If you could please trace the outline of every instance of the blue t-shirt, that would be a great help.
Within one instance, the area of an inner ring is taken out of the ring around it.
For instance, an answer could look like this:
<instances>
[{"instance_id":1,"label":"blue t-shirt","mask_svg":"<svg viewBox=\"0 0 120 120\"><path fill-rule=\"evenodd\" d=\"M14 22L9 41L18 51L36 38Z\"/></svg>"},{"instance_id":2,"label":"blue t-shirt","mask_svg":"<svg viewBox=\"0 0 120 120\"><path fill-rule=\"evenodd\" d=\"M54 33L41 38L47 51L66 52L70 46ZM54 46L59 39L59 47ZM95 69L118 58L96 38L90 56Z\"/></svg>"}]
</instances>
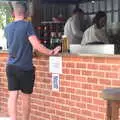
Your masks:
<instances>
[{"instance_id":1,"label":"blue t-shirt","mask_svg":"<svg viewBox=\"0 0 120 120\"><path fill-rule=\"evenodd\" d=\"M32 46L28 39L29 36L34 35L35 35L35 34L32 24L29 22L24 21L22 20L18 20L20 21L15 21L11 23L8 24L5 29L5 36L7 40L7 44L9 53L8 64L17 66L24 70L31 70L33 66L32 61Z\"/></svg>"}]
</instances>

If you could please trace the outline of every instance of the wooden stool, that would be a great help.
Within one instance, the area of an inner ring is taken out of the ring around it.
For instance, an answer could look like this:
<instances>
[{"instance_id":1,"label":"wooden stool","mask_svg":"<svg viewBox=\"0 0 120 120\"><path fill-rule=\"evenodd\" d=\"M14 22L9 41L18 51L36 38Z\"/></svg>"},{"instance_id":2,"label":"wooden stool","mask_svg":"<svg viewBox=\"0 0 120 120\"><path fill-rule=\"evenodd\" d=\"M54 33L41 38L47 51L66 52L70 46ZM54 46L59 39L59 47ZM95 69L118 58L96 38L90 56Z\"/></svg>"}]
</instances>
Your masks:
<instances>
[{"instance_id":1,"label":"wooden stool","mask_svg":"<svg viewBox=\"0 0 120 120\"><path fill-rule=\"evenodd\" d=\"M120 88L107 88L102 91L102 95L101 95L103 99L107 100L107 113L106 116L107 114L106 120L119 120L119 115L120 101Z\"/></svg>"}]
</instances>

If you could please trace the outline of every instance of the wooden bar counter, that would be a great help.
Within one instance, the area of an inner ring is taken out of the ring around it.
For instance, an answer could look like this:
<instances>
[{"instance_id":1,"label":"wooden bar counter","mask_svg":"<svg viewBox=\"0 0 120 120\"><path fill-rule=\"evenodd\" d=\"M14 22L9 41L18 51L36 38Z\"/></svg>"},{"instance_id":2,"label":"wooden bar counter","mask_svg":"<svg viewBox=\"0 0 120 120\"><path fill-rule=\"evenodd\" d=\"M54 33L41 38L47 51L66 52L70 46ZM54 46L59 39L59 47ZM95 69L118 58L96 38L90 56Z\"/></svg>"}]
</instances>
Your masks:
<instances>
[{"instance_id":1,"label":"wooden bar counter","mask_svg":"<svg viewBox=\"0 0 120 120\"><path fill-rule=\"evenodd\" d=\"M36 78L35 82L34 91L31 97L31 109L30 120L105 120L106 110L106 101L101 98L101 92L104 88L111 87L120 87L120 55L95 55L91 54L87 55L88 54L76 55L68 54L64 54L59 56L63 57L62 58L62 69L63 73L61 74L60 75L60 91L58 92L52 91L51 78L52 74L50 73L49 72L49 58L48 56L40 55L39 56L34 58L33 60L34 64L36 67ZM7 103L8 97L7 82L5 73L5 69L7 57L7 51L1 51L0 54L0 115L2 116L6 116L7 114ZM19 105L21 104L21 92L20 94L20 98L18 102L18 118L21 120L21 109Z\"/></svg>"}]
</instances>

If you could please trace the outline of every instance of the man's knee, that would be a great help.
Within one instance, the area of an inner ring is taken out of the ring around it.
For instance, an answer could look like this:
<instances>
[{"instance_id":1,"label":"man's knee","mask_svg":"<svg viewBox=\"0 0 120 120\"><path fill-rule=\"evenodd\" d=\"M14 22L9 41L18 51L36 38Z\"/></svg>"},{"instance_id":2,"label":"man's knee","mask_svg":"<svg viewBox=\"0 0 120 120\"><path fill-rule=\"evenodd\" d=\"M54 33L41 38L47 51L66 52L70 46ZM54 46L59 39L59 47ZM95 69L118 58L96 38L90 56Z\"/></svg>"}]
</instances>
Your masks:
<instances>
[{"instance_id":1,"label":"man's knee","mask_svg":"<svg viewBox=\"0 0 120 120\"><path fill-rule=\"evenodd\" d=\"M11 97L13 99L17 99L18 95L18 91L9 91L9 97Z\"/></svg>"},{"instance_id":2,"label":"man's knee","mask_svg":"<svg viewBox=\"0 0 120 120\"><path fill-rule=\"evenodd\" d=\"M25 103L26 101L29 102L31 94L28 94L22 93L22 99Z\"/></svg>"}]
</instances>

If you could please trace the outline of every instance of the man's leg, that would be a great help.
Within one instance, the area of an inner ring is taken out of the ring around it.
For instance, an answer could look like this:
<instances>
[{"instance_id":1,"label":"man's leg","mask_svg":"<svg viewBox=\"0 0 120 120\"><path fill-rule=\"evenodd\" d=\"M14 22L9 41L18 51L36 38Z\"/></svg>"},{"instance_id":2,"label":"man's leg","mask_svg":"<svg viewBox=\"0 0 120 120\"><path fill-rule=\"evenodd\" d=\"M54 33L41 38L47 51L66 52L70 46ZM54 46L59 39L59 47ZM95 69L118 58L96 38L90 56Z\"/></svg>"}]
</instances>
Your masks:
<instances>
[{"instance_id":1,"label":"man's leg","mask_svg":"<svg viewBox=\"0 0 120 120\"><path fill-rule=\"evenodd\" d=\"M31 95L33 91L34 82L34 78L35 74L34 74L33 70L29 70L31 71L24 71L24 73L21 79L21 83L20 87L21 85L22 97L22 103L23 115L23 119L21 120L29 120L30 111L31 107Z\"/></svg>"},{"instance_id":2,"label":"man's leg","mask_svg":"<svg viewBox=\"0 0 120 120\"><path fill-rule=\"evenodd\" d=\"M18 91L9 91L8 105L8 113L10 117L10 120L17 120L17 101L18 95Z\"/></svg>"},{"instance_id":3,"label":"man's leg","mask_svg":"<svg viewBox=\"0 0 120 120\"><path fill-rule=\"evenodd\" d=\"M22 105L23 115L23 119L21 120L29 120L30 109L30 105L31 97L30 96L32 95L28 94L22 93Z\"/></svg>"}]
</instances>

